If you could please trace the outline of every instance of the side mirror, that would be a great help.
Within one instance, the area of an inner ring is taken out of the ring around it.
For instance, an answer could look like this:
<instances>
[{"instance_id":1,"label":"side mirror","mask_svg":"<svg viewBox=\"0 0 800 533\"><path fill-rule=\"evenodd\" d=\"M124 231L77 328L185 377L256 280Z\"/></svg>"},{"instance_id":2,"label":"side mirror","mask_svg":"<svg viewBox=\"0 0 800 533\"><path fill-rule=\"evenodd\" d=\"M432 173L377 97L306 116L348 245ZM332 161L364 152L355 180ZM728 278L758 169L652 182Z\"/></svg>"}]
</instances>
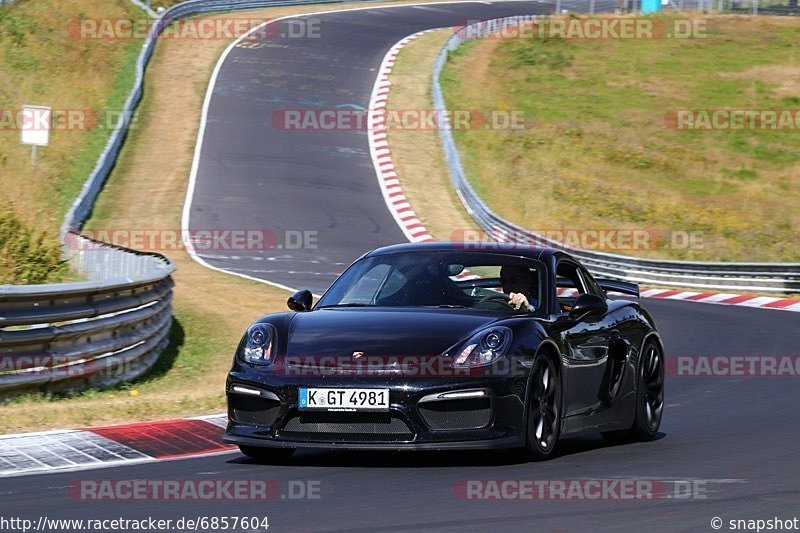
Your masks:
<instances>
[{"instance_id":1,"label":"side mirror","mask_svg":"<svg viewBox=\"0 0 800 533\"><path fill-rule=\"evenodd\" d=\"M461 264L449 264L447 267L447 275L450 277L456 276L460 274L465 270L465 266Z\"/></svg>"},{"instance_id":2,"label":"side mirror","mask_svg":"<svg viewBox=\"0 0 800 533\"><path fill-rule=\"evenodd\" d=\"M588 293L579 295L572 309L569 313L569 317L573 320L578 321L589 316L597 316L605 314L608 309L608 305L604 299L596 295Z\"/></svg>"},{"instance_id":3,"label":"side mirror","mask_svg":"<svg viewBox=\"0 0 800 533\"><path fill-rule=\"evenodd\" d=\"M312 308L313 296L309 290L300 290L287 299L287 305L292 311L301 312L308 311Z\"/></svg>"}]
</instances>

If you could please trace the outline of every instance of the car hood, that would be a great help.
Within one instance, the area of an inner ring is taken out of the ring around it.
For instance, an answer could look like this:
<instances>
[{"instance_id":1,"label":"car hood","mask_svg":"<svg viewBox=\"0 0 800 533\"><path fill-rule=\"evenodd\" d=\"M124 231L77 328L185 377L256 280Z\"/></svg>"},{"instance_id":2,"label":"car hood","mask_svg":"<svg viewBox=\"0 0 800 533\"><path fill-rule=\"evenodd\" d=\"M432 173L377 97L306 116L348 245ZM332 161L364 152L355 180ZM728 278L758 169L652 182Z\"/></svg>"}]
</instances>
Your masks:
<instances>
[{"instance_id":1,"label":"car hood","mask_svg":"<svg viewBox=\"0 0 800 533\"><path fill-rule=\"evenodd\" d=\"M289 326L286 355L307 357L326 356L340 356L351 357L354 352L362 352L367 356L438 356L472 331L503 318L499 314L467 309L350 308L330 308L295 314Z\"/></svg>"}]
</instances>

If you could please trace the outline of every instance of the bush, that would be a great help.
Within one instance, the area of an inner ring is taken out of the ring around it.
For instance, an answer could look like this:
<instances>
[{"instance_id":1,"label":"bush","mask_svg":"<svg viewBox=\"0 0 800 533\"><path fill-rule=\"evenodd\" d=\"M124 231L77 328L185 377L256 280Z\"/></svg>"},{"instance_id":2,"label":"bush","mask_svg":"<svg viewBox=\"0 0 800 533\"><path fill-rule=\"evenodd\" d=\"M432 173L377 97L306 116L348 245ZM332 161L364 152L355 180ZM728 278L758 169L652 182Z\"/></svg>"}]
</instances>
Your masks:
<instances>
[{"instance_id":1,"label":"bush","mask_svg":"<svg viewBox=\"0 0 800 533\"><path fill-rule=\"evenodd\" d=\"M36 284L56 282L60 281L68 271L67 262L61 259L60 246L57 240L42 232L36 232L22 223L10 206L0 206L0 284Z\"/></svg>"}]
</instances>

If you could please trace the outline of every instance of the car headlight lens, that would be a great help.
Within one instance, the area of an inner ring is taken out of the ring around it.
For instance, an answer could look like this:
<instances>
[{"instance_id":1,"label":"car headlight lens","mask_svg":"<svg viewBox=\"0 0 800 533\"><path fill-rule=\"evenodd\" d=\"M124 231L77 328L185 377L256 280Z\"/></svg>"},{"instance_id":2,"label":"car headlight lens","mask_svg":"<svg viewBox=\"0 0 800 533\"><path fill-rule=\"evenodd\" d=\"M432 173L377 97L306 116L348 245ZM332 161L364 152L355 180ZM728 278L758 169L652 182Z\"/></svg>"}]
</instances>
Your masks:
<instances>
[{"instance_id":1,"label":"car headlight lens","mask_svg":"<svg viewBox=\"0 0 800 533\"><path fill-rule=\"evenodd\" d=\"M479 332L469 339L453 361L454 366L459 367L470 367L486 365L492 363L504 355L510 345L512 337L512 333L510 329L504 326L500 326Z\"/></svg>"},{"instance_id":2,"label":"car headlight lens","mask_svg":"<svg viewBox=\"0 0 800 533\"><path fill-rule=\"evenodd\" d=\"M241 354L244 361L250 363L263 365L270 364L273 353L274 337L274 328L268 324L254 324L246 331L246 341Z\"/></svg>"}]
</instances>

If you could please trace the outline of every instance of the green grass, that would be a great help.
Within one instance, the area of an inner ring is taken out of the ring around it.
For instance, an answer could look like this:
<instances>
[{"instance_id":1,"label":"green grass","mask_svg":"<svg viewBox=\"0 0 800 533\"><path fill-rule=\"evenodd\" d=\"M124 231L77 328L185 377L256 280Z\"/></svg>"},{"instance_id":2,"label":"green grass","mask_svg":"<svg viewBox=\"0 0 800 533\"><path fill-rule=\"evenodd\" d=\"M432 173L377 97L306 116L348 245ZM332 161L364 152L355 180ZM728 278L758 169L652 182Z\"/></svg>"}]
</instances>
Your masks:
<instances>
[{"instance_id":1,"label":"green grass","mask_svg":"<svg viewBox=\"0 0 800 533\"><path fill-rule=\"evenodd\" d=\"M442 80L448 107L458 109L511 109L524 111L527 127L522 131L467 130L454 132L469 179L489 205L506 218L531 228L648 228L664 233L677 230L702 232L704 248L634 250L634 254L692 259L800 261L800 218L800 154L797 131L686 131L667 127L664 118L668 109L800 109L800 21L792 19L718 17L710 20L708 38L673 40L575 40L571 39L484 41L450 58ZM475 78L487 77L481 69L491 72L491 81L475 85Z\"/></svg>"},{"instance_id":2,"label":"green grass","mask_svg":"<svg viewBox=\"0 0 800 533\"><path fill-rule=\"evenodd\" d=\"M173 6L186 0L152 0L151 4L151 8L155 10L155 9L159 7L168 8ZM146 3L146 0L143 1Z\"/></svg>"},{"instance_id":3,"label":"green grass","mask_svg":"<svg viewBox=\"0 0 800 533\"><path fill-rule=\"evenodd\" d=\"M98 120L90 127L52 130L49 146L39 148L35 165L31 161L31 148L20 144L16 128L0 128L0 173L3 185L2 215L17 220L19 233L12 241L6 240L6 253L2 258L4 274L0 279L13 283L39 283L76 279L62 264L54 264L50 255L64 215L78 194L105 146L111 131L108 116L118 114L133 84L136 58L141 49L142 40L81 39L70 30L82 18L106 19L140 17L142 13L127 1L85 0L22 0L13 5L0 7L0 110L17 111L25 104L48 105L58 112L88 111L86 117L96 116ZM34 249L47 249L48 253L33 253ZM16 253L8 246L13 241Z\"/></svg>"},{"instance_id":4,"label":"green grass","mask_svg":"<svg viewBox=\"0 0 800 533\"><path fill-rule=\"evenodd\" d=\"M118 72L114 78L112 87L106 98L104 110L112 112L110 116L88 132L85 140L69 162L67 173L64 180L58 185L59 203L59 214L62 218L79 193L84 183L96 165L99 156L107 143L114 124L134 84L136 74L135 67L138 56L141 51L141 41L137 41L130 45L126 46L118 64Z\"/></svg>"}]
</instances>

